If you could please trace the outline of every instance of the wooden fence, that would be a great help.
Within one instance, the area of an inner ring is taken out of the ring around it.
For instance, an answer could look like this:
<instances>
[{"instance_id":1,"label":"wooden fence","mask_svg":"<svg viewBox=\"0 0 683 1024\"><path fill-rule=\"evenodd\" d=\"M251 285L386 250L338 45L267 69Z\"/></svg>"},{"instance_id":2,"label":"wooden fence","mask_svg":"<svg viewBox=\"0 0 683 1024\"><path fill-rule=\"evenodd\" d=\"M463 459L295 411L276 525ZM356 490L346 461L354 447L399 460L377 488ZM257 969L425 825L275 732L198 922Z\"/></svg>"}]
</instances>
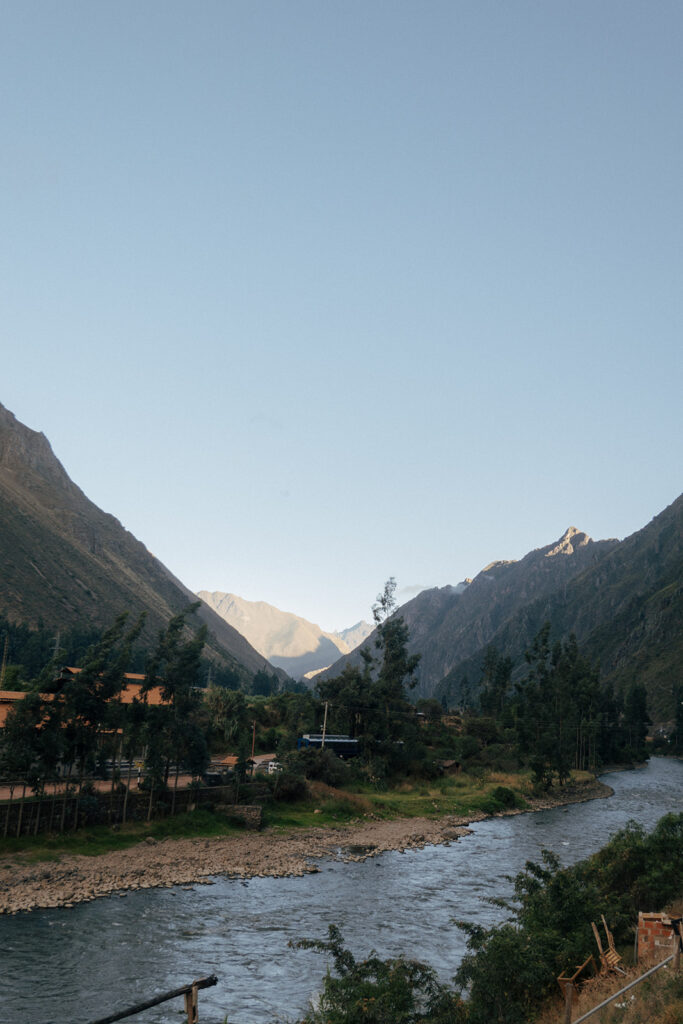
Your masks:
<instances>
[{"instance_id":1,"label":"wooden fence","mask_svg":"<svg viewBox=\"0 0 683 1024\"><path fill-rule=\"evenodd\" d=\"M231 784L217 787L193 786L175 790L166 789L149 792L137 789L128 790L123 783L103 791L94 788L102 780L84 779L80 785L68 785L62 780L50 784L42 795L34 796L22 780L4 784L8 797L0 803L0 837L37 835L41 833L60 833L91 825L106 824L111 826L162 818L200 808L211 810L219 808L229 815L232 806L237 817L243 817L237 803L263 803L270 799L270 789L260 782L246 782L237 787Z\"/></svg>"}]
</instances>

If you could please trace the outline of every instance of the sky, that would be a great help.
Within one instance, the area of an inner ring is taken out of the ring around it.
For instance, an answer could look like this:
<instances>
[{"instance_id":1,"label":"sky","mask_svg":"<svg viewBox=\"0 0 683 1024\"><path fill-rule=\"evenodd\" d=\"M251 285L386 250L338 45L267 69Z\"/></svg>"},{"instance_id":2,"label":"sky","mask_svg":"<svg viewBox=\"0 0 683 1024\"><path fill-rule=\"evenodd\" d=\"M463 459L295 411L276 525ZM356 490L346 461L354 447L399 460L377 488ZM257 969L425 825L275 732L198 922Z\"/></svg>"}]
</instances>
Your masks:
<instances>
[{"instance_id":1,"label":"sky","mask_svg":"<svg viewBox=\"0 0 683 1024\"><path fill-rule=\"evenodd\" d=\"M192 589L220 590L267 602L335 630L366 617L386 578L395 576L402 598L423 587L455 584L497 558L518 558L576 526L597 538L625 536L641 528L682 491L683 4L665 1L575 0L571 3L407 0L162 0L8 0L0 6L0 399L27 426L44 432L69 475L97 505L114 515Z\"/></svg>"}]
</instances>

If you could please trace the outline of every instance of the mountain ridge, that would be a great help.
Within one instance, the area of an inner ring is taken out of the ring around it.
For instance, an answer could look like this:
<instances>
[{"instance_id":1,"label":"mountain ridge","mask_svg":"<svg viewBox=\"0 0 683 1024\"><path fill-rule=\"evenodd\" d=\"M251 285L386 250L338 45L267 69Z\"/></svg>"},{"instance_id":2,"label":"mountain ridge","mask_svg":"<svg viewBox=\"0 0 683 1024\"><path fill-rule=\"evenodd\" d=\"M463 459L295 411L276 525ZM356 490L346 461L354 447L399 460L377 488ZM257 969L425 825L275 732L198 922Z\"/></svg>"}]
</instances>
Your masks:
<instances>
[{"instance_id":1,"label":"mountain ridge","mask_svg":"<svg viewBox=\"0 0 683 1024\"><path fill-rule=\"evenodd\" d=\"M331 633L323 630L319 625L293 613L284 611L264 601L249 601L229 592L200 590L197 595L248 639L251 644L273 664L297 679L325 668L343 654L349 653L352 648L346 639L362 641L372 628L368 623L359 622L345 630Z\"/></svg>"},{"instance_id":2,"label":"mountain ridge","mask_svg":"<svg viewBox=\"0 0 683 1024\"><path fill-rule=\"evenodd\" d=\"M519 560L497 560L489 563L468 583L425 590L401 607L398 613L404 618L410 632L409 651L421 655L415 695L431 697L437 685L451 672L455 665L487 644L504 621L534 598L541 597L564 585L587 566L600 558L619 541L596 541L575 527L569 527L556 541L532 550ZM339 673L347 660L360 665L360 655L357 650L349 659L341 658L322 675L327 678ZM366 643L372 645L372 636Z\"/></svg>"},{"instance_id":3,"label":"mountain ridge","mask_svg":"<svg viewBox=\"0 0 683 1024\"><path fill-rule=\"evenodd\" d=\"M82 621L105 629L123 609L135 616L146 610L148 617L144 634L151 640L170 618L198 598L112 515L98 508L70 478L44 435L24 425L0 403L0 561L4 569L0 578L0 609L11 621L34 627L41 622L56 629ZM209 607L200 603L197 617L209 627L210 635L206 653L235 672L245 682L264 665L264 658Z\"/></svg>"},{"instance_id":4,"label":"mountain ridge","mask_svg":"<svg viewBox=\"0 0 683 1024\"><path fill-rule=\"evenodd\" d=\"M599 666L603 680L622 692L635 681L646 685L653 711L661 717L673 716L673 687L680 678L683 661L683 498L682 494L642 528L621 541L593 567L588 567L555 593L531 602L512 616L487 641L521 668L524 651L545 621L549 621L555 638L574 633L587 656ZM443 680L441 691L460 694L465 677L471 682L478 677L486 649L482 644L478 651L460 661Z\"/></svg>"}]
</instances>

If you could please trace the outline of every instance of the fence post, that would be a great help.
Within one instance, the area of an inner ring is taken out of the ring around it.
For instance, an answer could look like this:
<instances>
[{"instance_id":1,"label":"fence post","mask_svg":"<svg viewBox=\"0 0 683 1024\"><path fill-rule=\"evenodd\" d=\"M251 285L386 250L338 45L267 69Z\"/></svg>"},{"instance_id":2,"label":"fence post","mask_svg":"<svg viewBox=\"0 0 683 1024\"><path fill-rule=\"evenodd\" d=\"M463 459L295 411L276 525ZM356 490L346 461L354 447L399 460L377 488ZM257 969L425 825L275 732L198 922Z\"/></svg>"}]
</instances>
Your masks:
<instances>
[{"instance_id":1,"label":"fence post","mask_svg":"<svg viewBox=\"0 0 683 1024\"><path fill-rule=\"evenodd\" d=\"M673 950L673 971L676 972L680 971L681 937L674 927L673 940L674 947Z\"/></svg>"},{"instance_id":2,"label":"fence post","mask_svg":"<svg viewBox=\"0 0 683 1024\"><path fill-rule=\"evenodd\" d=\"M187 1024L198 1024L198 989L196 983L194 983L188 992L185 993L185 1009L187 1016Z\"/></svg>"},{"instance_id":3,"label":"fence post","mask_svg":"<svg viewBox=\"0 0 683 1024\"><path fill-rule=\"evenodd\" d=\"M564 990L565 996L565 1011L564 1024L571 1024L573 1000L573 992L574 988L573 983L570 981L565 984Z\"/></svg>"}]
</instances>

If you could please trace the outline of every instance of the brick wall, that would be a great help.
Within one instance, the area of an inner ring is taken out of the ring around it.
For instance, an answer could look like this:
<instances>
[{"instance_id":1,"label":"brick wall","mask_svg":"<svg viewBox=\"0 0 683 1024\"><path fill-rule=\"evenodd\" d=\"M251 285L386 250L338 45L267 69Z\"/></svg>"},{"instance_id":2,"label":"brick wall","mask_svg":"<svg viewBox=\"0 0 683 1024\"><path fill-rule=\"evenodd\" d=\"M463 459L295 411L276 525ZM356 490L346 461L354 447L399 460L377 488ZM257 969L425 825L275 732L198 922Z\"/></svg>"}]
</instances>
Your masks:
<instances>
[{"instance_id":1,"label":"brick wall","mask_svg":"<svg viewBox=\"0 0 683 1024\"><path fill-rule=\"evenodd\" d=\"M640 912L638 923L638 962L656 962L665 959L673 950L673 928L670 918L664 913L646 913Z\"/></svg>"}]
</instances>

